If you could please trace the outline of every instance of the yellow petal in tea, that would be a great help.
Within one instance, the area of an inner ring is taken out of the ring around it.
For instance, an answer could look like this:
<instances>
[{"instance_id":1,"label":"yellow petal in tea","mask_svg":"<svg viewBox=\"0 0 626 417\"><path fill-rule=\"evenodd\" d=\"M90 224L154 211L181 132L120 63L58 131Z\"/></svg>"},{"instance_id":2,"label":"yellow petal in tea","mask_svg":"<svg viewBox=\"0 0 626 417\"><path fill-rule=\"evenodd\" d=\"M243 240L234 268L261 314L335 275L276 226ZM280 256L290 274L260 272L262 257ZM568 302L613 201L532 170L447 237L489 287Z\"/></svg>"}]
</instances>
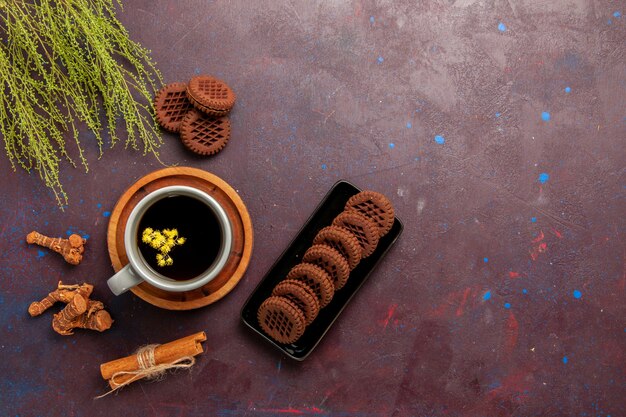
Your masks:
<instances>
[{"instance_id":1,"label":"yellow petal in tea","mask_svg":"<svg viewBox=\"0 0 626 417\"><path fill-rule=\"evenodd\" d=\"M170 252L175 246L184 244L186 240L184 237L178 237L178 229L171 229L155 230L147 226L142 233L142 242L147 244L160 252L156 254L157 265L161 267L173 265L173 260L169 254Z\"/></svg>"}]
</instances>

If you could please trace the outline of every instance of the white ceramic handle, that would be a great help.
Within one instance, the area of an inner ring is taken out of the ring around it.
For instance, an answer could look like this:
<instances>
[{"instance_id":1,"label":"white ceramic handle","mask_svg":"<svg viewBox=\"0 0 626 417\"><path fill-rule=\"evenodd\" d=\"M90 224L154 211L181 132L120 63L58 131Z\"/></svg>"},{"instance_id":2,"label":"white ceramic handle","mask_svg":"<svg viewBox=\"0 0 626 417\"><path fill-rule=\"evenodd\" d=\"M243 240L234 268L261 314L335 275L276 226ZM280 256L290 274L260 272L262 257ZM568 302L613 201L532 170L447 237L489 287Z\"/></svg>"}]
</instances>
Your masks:
<instances>
[{"instance_id":1,"label":"white ceramic handle","mask_svg":"<svg viewBox=\"0 0 626 417\"><path fill-rule=\"evenodd\" d=\"M131 288L143 282L142 278L138 276L130 266L130 264L128 264L119 271L108 280L107 283L110 289L115 295L119 295L127 291Z\"/></svg>"}]
</instances>

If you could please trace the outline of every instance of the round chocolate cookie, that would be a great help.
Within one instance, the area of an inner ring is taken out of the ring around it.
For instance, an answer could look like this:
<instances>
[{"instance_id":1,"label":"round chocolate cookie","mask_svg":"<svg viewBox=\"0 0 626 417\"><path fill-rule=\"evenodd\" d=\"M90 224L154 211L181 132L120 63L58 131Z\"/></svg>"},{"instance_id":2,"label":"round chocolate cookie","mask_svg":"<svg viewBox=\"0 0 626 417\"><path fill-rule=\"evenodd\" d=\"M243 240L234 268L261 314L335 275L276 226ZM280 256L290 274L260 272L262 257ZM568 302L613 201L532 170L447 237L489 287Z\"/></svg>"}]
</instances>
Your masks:
<instances>
[{"instance_id":1,"label":"round chocolate cookie","mask_svg":"<svg viewBox=\"0 0 626 417\"><path fill-rule=\"evenodd\" d=\"M179 132L181 123L184 117L193 106L186 96L187 84L176 82L165 86L155 95L154 106L157 122L165 129L172 132Z\"/></svg>"},{"instance_id":2,"label":"round chocolate cookie","mask_svg":"<svg viewBox=\"0 0 626 417\"><path fill-rule=\"evenodd\" d=\"M335 226L328 226L319 231L314 240L313 245L324 244L331 247L339 252L348 262L350 269L353 270L362 258L362 250L358 239L350 232L343 228Z\"/></svg>"},{"instance_id":3,"label":"round chocolate cookie","mask_svg":"<svg viewBox=\"0 0 626 417\"><path fill-rule=\"evenodd\" d=\"M192 107L201 112L209 116L214 117L219 117L226 116L230 111L231 110L225 111L219 111L205 107L190 99L190 103L192 104Z\"/></svg>"},{"instance_id":4,"label":"round chocolate cookie","mask_svg":"<svg viewBox=\"0 0 626 417\"><path fill-rule=\"evenodd\" d=\"M300 263L291 269L286 278L288 280L296 280L301 281L308 285L313 290L317 297L321 308L325 307L332 299L334 292L334 287L332 281L332 279L325 270L318 266L306 263Z\"/></svg>"},{"instance_id":5,"label":"round chocolate cookie","mask_svg":"<svg viewBox=\"0 0 626 417\"><path fill-rule=\"evenodd\" d=\"M209 115L216 116L222 116L227 114L232 108L235 102L236 96L230 87L223 81L208 75L199 75L192 78L189 82L187 88L187 96L191 103L199 110Z\"/></svg>"},{"instance_id":6,"label":"round chocolate cookie","mask_svg":"<svg viewBox=\"0 0 626 417\"><path fill-rule=\"evenodd\" d=\"M320 310L320 307L318 299L315 293L308 285L301 281L293 280L284 280L275 287L272 293L273 296L281 296L286 298L298 306L305 316L307 326L316 318Z\"/></svg>"},{"instance_id":7,"label":"round chocolate cookie","mask_svg":"<svg viewBox=\"0 0 626 417\"><path fill-rule=\"evenodd\" d=\"M203 114L192 108L183 119L180 130L182 143L189 149L194 152L201 155L212 155L222 150L230 138L231 127L229 118L227 116L215 119Z\"/></svg>"},{"instance_id":8,"label":"round chocolate cookie","mask_svg":"<svg viewBox=\"0 0 626 417\"><path fill-rule=\"evenodd\" d=\"M277 296L271 296L262 303L257 313L257 318L261 327L271 338L280 343L288 344L296 341L303 335L305 328L305 315L296 305L285 297Z\"/></svg>"},{"instance_id":9,"label":"round chocolate cookie","mask_svg":"<svg viewBox=\"0 0 626 417\"><path fill-rule=\"evenodd\" d=\"M359 242L362 249L362 257L366 257L372 254L376 248L379 240L379 230L375 223L363 215L353 211L348 212L344 211L335 218L332 225L344 228L353 234Z\"/></svg>"},{"instance_id":10,"label":"round chocolate cookie","mask_svg":"<svg viewBox=\"0 0 626 417\"><path fill-rule=\"evenodd\" d=\"M348 279L350 271L350 267L347 260L342 256L340 252L333 248L324 244L319 245L314 245L306 251L302 259L304 263L308 263L316 265L322 268L331 276L335 290L339 290L344 286Z\"/></svg>"},{"instance_id":11,"label":"round chocolate cookie","mask_svg":"<svg viewBox=\"0 0 626 417\"><path fill-rule=\"evenodd\" d=\"M372 191L362 191L349 199L345 206L345 211L355 211L366 216L378 226L379 230L379 236L381 237L388 233L392 227L395 219L394 209L389 199L380 193Z\"/></svg>"}]
</instances>

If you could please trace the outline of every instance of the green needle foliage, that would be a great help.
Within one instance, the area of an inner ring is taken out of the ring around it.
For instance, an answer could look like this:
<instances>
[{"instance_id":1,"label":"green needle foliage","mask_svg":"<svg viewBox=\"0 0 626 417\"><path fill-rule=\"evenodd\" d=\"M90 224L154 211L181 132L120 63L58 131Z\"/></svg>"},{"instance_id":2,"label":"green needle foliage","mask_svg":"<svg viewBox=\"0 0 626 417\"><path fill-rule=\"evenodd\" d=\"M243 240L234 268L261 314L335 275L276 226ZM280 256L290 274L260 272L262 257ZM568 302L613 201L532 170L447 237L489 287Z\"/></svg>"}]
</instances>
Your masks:
<instances>
[{"instance_id":1,"label":"green needle foliage","mask_svg":"<svg viewBox=\"0 0 626 417\"><path fill-rule=\"evenodd\" d=\"M151 97L162 83L162 78L149 56L149 51L130 39L127 31L115 16L116 5L122 8L118 0L0 0L0 121L0 130L13 170L18 165L29 171L35 170L48 187L52 189L59 205L67 205L67 196L63 189L59 176L59 164L63 158L76 165L68 150L71 146L87 172L88 166L80 140L80 127L85 126L94 133L101 157L103 149L103 134L109 136L111 147L121 140L118 131L124 132L125 146L158 156L158 148L162 142L151 105Z\"/></svg>"}]
</instances>

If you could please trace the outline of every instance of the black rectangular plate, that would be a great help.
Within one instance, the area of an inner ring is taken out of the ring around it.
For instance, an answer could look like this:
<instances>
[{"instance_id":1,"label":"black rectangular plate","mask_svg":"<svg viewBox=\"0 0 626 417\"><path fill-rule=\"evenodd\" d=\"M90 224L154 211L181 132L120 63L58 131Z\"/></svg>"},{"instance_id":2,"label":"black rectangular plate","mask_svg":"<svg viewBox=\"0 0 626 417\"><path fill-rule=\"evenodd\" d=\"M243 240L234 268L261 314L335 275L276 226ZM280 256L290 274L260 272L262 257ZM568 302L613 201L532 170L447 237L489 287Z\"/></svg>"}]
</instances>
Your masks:
<instances>
[{"instance_id":1,"label":"black rectangular plate","mask_svg":"<svg viewBox=\"0 0 626 417\"><path fill-rule=\"evenodd\" d=\"M374 268L395 242L402 232L403 228L402 222L396 217L391 230L381 238L375 251L368 257L363 259L351 272L348 280L344 287L336 292L332 300L326 307L321 309L316 319L311 323L298 341L291 344L281 344L276 342L264 333L257 321L257 311L263 301L270 296L274 287L285 278L292 267L300 263L305 251L310 247L315 236L323 228L330 225L335 217L343 211L345 204L350 197L362 191L348 181L339 181L331 189L287 248L277 260L260 282L242 308L241 317L243 322L262 337L292 359L303 361L315 348L354 295L366 280Z\"/></svg>"}]
</instances>

